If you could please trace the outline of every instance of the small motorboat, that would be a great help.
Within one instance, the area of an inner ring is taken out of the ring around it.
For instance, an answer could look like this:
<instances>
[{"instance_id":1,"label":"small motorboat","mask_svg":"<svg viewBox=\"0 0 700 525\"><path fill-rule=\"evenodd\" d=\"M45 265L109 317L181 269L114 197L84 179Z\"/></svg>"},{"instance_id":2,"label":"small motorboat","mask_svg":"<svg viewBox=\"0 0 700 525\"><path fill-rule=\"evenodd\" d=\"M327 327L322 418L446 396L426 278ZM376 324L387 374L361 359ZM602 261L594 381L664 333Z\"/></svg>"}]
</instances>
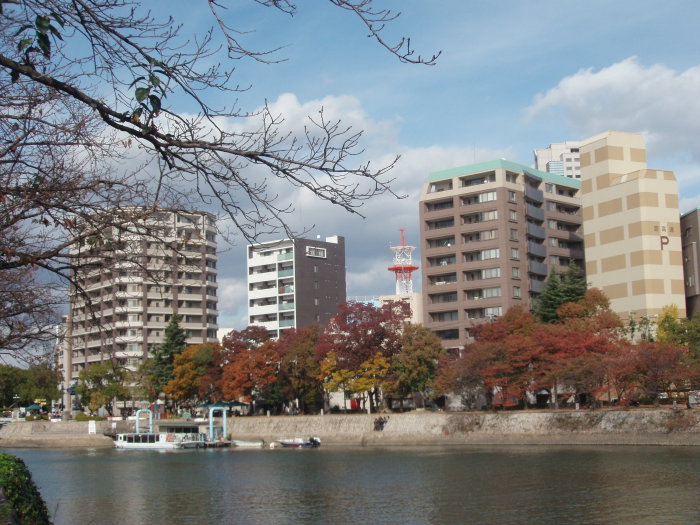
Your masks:
<instances>
[{"instance_id":1,"label":"small motorboat","mask_svg":"<svg viewBox=\"0 0 700 525\"><path fill-rule=\"evenodd\" d=\"M231 440L231 446L239 448L263 448L265 445L265 441L263 440L254 441L242 440Z\"/></svg>"},{"instance_id":2,"label":"small motorboat","mask_svg":"<svg viewBox=\"0 0 700 525\"><path fill-rule=\"evenodd\" d=\"M320 438L316 437L311 437L307 439L301 438L282 439L275 441L283 448L316 448L320 447L321 443Z\"/></svg>"}]
</instances>

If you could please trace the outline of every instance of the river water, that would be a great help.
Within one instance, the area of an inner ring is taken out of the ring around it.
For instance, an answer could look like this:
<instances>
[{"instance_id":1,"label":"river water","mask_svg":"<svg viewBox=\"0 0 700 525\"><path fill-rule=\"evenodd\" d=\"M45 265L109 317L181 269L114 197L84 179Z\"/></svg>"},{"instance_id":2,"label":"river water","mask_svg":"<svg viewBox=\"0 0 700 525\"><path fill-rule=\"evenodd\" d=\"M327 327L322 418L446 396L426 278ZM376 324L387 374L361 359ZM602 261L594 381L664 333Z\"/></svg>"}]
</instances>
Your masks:
<instances>
[{"instance_id":1,"label":"river water","mask_svg":"<svg viewBox=\"0 0 700 525\"><path fill-rule=\"evenodd\" d=\"M108 524L370 524L691 524L700 523L700 447L480 447L462 447L277 449L269 450L217 449L167 452L103 449L81 450L4 449L26 461L57 525Z\"/></svg>"}]
</instances>

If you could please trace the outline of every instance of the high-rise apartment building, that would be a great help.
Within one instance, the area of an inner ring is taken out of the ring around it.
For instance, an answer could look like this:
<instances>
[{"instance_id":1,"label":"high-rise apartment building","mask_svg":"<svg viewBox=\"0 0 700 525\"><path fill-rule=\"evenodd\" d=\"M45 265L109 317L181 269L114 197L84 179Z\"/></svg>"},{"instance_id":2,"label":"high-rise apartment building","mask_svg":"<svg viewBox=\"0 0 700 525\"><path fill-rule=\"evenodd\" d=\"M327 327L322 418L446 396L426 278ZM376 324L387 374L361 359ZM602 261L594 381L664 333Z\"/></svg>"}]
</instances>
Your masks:
<instances>
[{"instance_id":1,"label":"high-rise apartment building","mask_svg":"<svg viewBox=\"0 0 700 525\"><path fill-rule=\"evenodd\" d=\"M690 318L696 313L700 312L700 254L698 251L700 244L700 209L697 208L682 215L680 219L684 274L685 281L686 311L688 317Z\"/></svg>"},{"instance_id":2,"label":"high-rise apartment building","mask_svg":"<svg viewBox=\"0 0 700 525\"><path fill-rule=\"evenodd\" d=\"M681 316L685 316L685 294L677 183L673 172L647 169L645 141L642 135L633 133L606 132L582 141L580 147L582 175L581 192L585 233L586 275L590 285L601 289L611 301L611 308L625 319L658 316L665 305L677 304Z\"/></svg>"},{"instance_id":3,"label":"high-rise apartment building","mask_svg":"<svg viewBox=\"0 0 700 525\"><path fill-rule=\"evenodd\" d=\"M121 227L117 226L101 232L104 240L98 248L85 245L74 251L77 269L73 276L79 288L71 288L69 313L66 319L65 334L60 346L59 361L66 387L77 381L80 371L94 363L111 360L128 369L135 370L146 360L153 349L164 341L164 331L174 313L182 316L181 327L186 331L188 344L217 341L217 246L214 216L203 212L163 210L148 215L137 224ZM67 397L63 403L69 407Z\"/></svg>"},{"instance_id":4,"label":"high-rise apartment building","mask_svg":"<svg viewBox=\"0 0 700 525\"><path fill-rule=\"evenodd\" d=\"M571 261L583 268L583 241L578 180L540 171L507 160L497 160L435 172L429 175L422 191L419 207L422 261L424 325L437 333L447 347L460 347L469 340L469 330L476 324L501 315L509 308L516 305L530 306L542 291L545 280L553 268L563 272Z\"/></svg>"},{"instance_id":5,"label":"high-rise apartment building","mask_svg":"<svg viewBox=\"0 0 700 525\"><path fill-rule=\"evenodd\" d=\"M534 150L535 168L539 170L571 178L581 179L580 162L579 143L570 141L568 142L550 144L547 148Z\"/></svg>"},{"instance_id":6,"label":"high-rise apartment building","mask_svg":"<svg viewBox=\"0 0 700 525\"><path fill-rule=\"evenodd\" d=\"M345 245L343 236L332 236L323 240L298 238L267 242L248 246L248 304L249 324L265 326L273 338L278 338L284 329L303 327L315 322L326 323L337 314L338 306L346 300Z\"/></svg>"}]
</instances>

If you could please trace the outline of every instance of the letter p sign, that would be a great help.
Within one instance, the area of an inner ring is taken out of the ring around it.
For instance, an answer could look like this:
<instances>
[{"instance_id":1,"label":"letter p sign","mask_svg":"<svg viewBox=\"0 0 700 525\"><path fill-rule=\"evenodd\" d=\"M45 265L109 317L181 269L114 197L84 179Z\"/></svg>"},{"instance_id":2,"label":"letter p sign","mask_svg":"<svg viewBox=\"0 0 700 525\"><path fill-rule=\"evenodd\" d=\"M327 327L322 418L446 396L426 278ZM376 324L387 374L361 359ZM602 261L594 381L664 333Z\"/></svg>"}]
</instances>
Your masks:
<instances>
[{"instance_id":1,"label":"letter p sign","mask_svg":"<svg viewBox=\"0 0 700 525\"><path fill-rule=\"evenodd\" d=\"M664 246L669 244L669 237L667 236L660 236L660 242L662 252L664 248Z\"/></svg>"}]
</instances>

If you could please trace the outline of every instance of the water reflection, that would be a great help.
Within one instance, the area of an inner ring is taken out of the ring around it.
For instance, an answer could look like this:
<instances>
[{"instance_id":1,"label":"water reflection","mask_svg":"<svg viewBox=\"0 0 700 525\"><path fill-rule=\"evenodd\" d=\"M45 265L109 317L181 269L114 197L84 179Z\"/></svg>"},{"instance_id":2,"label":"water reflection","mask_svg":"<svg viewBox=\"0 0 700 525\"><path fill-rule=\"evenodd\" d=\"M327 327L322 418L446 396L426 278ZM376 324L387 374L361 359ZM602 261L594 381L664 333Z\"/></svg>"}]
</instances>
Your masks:
<instances>
[{"instance_id":1,"label":"water reflection","mask_svg":"<svg viewBox=\"0 0 700 525\"><path fill-rule=\"evenodd\" d=\"M156 452L128 450L61 451L16 449L7 451L24 458L55 517L55 524L172 523L294 524L298 523L365 524L497 523L501 524L548 523L592 524L695 523L700 511L696 491L700 481L700 450L692 447L460 447L452 448L363 448L304 450L217 450Z\"/></svg>"}]
</instances>

